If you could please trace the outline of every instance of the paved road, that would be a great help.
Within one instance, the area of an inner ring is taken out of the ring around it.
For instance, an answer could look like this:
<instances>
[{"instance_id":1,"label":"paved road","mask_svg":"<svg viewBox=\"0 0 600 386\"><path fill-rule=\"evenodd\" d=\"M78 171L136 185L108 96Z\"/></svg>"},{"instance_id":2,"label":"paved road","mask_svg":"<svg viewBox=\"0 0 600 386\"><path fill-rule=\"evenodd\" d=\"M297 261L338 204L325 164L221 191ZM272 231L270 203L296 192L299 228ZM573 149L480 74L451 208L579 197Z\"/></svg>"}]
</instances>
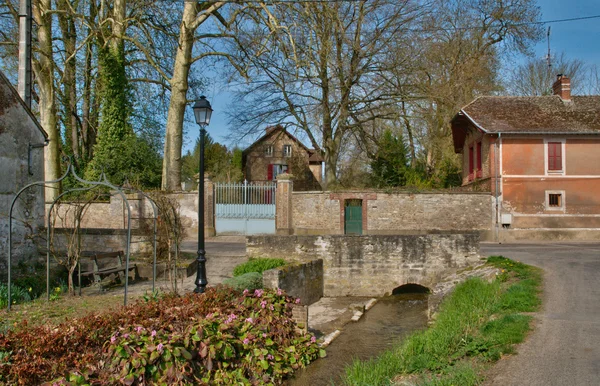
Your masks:
<instances>
[{"instance_id":1,"label":"paved road","mask_svg":"<svg viewBox=\"0 0 600 386\"><path fill-rule=\"evenodd\" d=\"M519 347L518 354L503 360L495 367L486 385L600 385L600 243L546 243L544 244L485 244L481 247L482 255L501 255L543 268L544 272L544 307L537 317L535 330L525 343Z\"/></svg>"}]
</instances>

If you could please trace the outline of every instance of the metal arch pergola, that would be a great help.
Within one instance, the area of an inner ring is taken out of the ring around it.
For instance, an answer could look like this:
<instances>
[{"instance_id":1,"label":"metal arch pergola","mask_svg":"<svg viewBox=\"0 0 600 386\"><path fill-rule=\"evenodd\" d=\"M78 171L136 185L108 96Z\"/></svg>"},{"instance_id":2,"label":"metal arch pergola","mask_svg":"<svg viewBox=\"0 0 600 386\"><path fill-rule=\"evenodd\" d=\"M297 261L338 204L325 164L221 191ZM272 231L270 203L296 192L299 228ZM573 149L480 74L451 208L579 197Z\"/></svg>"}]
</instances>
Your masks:
<instances>
[{"instance_id":1,"label":"metal arch pergola","mask_svg":"<svg viewBox=\"0 0 600 386\"><path fill-rule=\"evenodd\" d=\"M150 202L152 207L154 216L153 219L153 269L152 288L152 292L156 291L155 290L155 286L157 271L156 273L157 255L157 229L158 211L158 207L154 199L150 195L146 193L141 190L134 188L130 186L124 186L128 184L126 182L123 186L119 187L123 190L131 191L140 194Z\"/></svg>"},{"instance_id":2,"label":"metal arch pergola","mask_svg":"<svg viewBox=\"0 0 600 386\"><path fill-rule=\"evenodd\" d=\"M48 227L50 223L50 213L58 199L65 195L79 190L80 191L90 190L100 186L108 187L109 189L117 191L126 204L128 216L127 217L127 232L125 272L129 273L131 234L131 209L128 199L122 189L113 184L108 181L103 173L99 181L88 181L78 176L73 167L71 162L68 162L65 173L59 178L54 180L33 182L27 185L17 192L11 203L9 214L8 257L7 255L8 265L8 303L7 308L10 312L12 300L11 288L12 242L12 228L13 212L15 204L20 195L28 189L35 186L42 186L46 187L52 184L60 183L70 174L79 182L88 186L84 188L75 188L61 194L54 200L48 212ZM49 299L49 262L50 258L49 237L47 243L46 259L47 299ZM127 305L128 285L128 273L125 276L124 301L124 305ZM154 253L154 272L156 272L156 253ZM155 209L155 239L156 237L156 211ZM156 242L153 249L156 251ZM153 279L153 288L154 286L154 277Z\"/></svg>"}]
</instances>

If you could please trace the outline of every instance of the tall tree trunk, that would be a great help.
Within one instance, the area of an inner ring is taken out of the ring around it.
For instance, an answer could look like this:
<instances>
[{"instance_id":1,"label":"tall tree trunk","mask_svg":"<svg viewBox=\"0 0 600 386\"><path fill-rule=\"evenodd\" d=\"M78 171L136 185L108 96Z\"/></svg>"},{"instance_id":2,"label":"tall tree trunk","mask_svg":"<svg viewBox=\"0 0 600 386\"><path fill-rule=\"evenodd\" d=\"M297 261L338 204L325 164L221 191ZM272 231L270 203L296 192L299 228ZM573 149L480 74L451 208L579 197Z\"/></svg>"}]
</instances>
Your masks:
<instances>
[{"instance_id":1,"label":"tall tree trunk","mask_svg":"<svg viewBox=\"0 0 600 386\"><path fill-rule=\"evenodd\" d=\"M66 60L63 78L64 89L63 92L64 98L63 102L64 108L64 114L65 136L70 147L76 163L78 163L80 158L80 145L79 128L77 108L77 90L76 67L77 63L75 54L76 48L76 40L77 36L73 17L70 13L70 8L67 4L67 0L61 0L58 7L66 12L59 14L59 25L62 35L62 39L64 46Z\"/></svg>"},{"instance_id":2,"label":"tall tree trunk","mask_svg":"<svg viewBox=\"0 0 600 386\"><path fill-rule=\"evenodd\" d=\"M44 152L44 162L45 180L52 180L57 179L61 176L60 165L60 134L57 126L55 92L54 87L54 66L52 50L52 20L50 15L52 0L37 0L34 4L33 11L33 15L38 27L38 31L37 36L39 48L39 60L34 67L36 78L39 88L39 101L40 123L48 135L49 143ZM60 192L60 184L53 184L45 188L45 200L50 201L54 200Z\"/></svg>"},{"instance_id":3,"label":"tall tree trunk","mask_svg":"<svg viewBox=\"0 0 600 386\"><path fill-rule=\"evenodd\" d=\"M182 132L185 110L187 103L188 77L192 60L192 52L195 28L191 29L197 14L197 3L189 1L185 1L179 37L178 47L174 64L173 75L170 82L171 86L171 94L166 127L166 135L165 139L162 178L162 190L181 190L181 164L182 142Z\"/></svg>"}]
</instances>

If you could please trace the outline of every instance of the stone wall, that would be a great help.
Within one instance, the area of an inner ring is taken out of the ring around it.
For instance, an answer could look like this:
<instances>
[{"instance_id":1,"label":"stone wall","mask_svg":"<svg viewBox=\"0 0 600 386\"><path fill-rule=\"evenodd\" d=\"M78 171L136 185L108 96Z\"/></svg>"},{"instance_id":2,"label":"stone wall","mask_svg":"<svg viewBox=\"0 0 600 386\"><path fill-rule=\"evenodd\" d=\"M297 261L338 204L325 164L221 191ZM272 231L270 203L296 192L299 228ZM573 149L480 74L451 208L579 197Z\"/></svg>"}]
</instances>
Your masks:
<instances>
[{"instance_id":1,"label":"stone wall","mask_svg":"<svg viewBox=\"0 0 600 386\"><path fill-rule=\"evenodd\" d=\"M81 239L82 251L91 252L108 252L123 251L125 254L127 243L127 233L126 229L92 229L88 228L81 230ZM135 254L141 253L151 255L152 251L152 240L150 235L143 234L139 229L134 229L131 234L130 253ZM57 229L53 238L53 250L62 252L67 250L67 243L72 234L67 234L64 229Z\"/></svg>"},{"instance_id":2,"label":"stone wall","mask_svg":"<svg viewBox=\"0 0 600 386\"><path fill-rule=\"evenodd\" d=\"M448 231L458 232L465 231L479 231L487 240L491 235L493 224L493 215L492 196L488 193L394 193L350 191L346 192L292 192L291 204L292 233L297 235L338 234L344 234L344 205L346 200L355 199L362 199L363 211L363 234L415 234L431 232Z\"/></svg>"},{"instance_id":3,"label":"stone wall","mask_svg":"<svg viewBox=\"0 0 600 386\"><path fill-rule=\"evenodd\" d=\"M443 278L459 270L473 265L479 262L479 234L475 232L459 234L393 235L350 236L247 236L247 256L252 257L258 256L283 258L290 261L309 261L315 259L323 259L324 283L324 296L381 296L392 293L393 289L406 284L417 284L431 288Z\"/></svg>"},{"instance_id":4,"label":"stone wall","mask_svg":"<svg viewBox=\"0 0 600 386\"><path fill-rule=\"evenodd\" d=\"M30 183L44 180L43 158L45 135L31 112L27 109L14 89L4 75L0 71L0 279L4 280L7 271L9 222L9 215L11 203L18 191ZM39 227L43 226L44 210L44 195L42 187L36 186L25 191L16 202L13 213L12 265L22 262L28 262L38 258L37 251L32 239Z\"/></svg>"},{"instance_id":5,"label":"stone wall","mask_svg":"<svg viewBox=\"0 0 600 386\"><path fill-rule=\"evenodd\" d=\"M263 286L266 288L279 288L283 290L290 296L300 299L301 304L309 305L319 300L323 295L323 259L317 259L309 262L292 264L263 272Z\"/></svg>"}]
</instances>

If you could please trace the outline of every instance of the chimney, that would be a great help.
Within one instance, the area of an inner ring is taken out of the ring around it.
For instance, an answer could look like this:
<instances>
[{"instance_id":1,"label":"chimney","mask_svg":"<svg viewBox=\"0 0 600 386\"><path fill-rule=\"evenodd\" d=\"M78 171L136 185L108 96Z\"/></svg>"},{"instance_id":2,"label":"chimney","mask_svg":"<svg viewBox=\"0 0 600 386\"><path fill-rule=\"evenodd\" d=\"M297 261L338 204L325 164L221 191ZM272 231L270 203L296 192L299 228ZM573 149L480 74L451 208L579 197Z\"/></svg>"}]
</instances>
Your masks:
<instances>
[{"instance_id":1,"label":"chimney","mask_svg":"<svg viewBox=\"0 0 600 386\"><path fill-rule=\"evenodd\" d=\"M553 85L553 95L557 95L564 101L571 101L571 88L570 79L566 76L562 74L558 74L556 80Z\"/></svg>"}]
</instances>

